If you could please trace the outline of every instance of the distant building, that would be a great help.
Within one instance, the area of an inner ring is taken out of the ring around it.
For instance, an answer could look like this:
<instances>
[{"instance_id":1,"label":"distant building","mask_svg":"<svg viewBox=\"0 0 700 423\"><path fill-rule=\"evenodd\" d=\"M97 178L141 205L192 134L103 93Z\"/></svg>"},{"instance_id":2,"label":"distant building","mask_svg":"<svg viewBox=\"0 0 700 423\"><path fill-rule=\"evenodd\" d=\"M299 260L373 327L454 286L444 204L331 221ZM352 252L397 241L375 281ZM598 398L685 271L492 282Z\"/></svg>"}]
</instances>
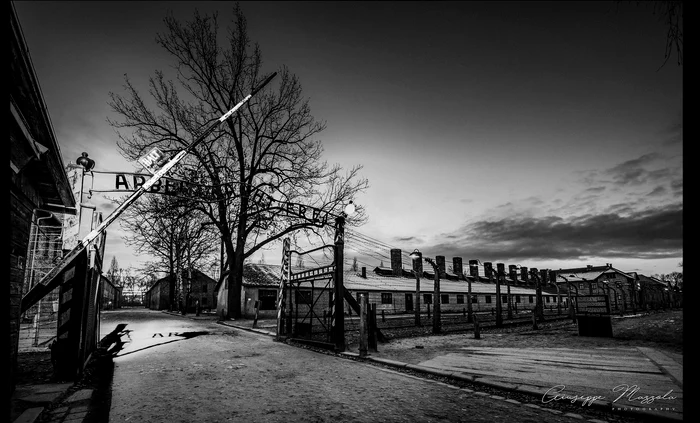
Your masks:
<instances>
[{"instance_id":1,"label":"distant building","mask_svg":"<svg viewBox=\"0 0 700 423\"><path fill-rule=\"evenodd\" d=\"M655 310L672 306L677 306L674 303L675 294L673 289L666 283L656 278L634 272L630 272L637 282L640 292L640 304L643 309L648 309Z\"/></svg>"},{"instance_id":2,"label":"distant building","mask_svg":"<svg viewBox=\"0 0 700 423\"><path fill-rule=\"evenodd\" d=\"M119 299L121 292L121 288L114 285L111 281L106 275L102 274L100 279L101 295L99 301L101 310L110 310L114 309L118 307L120 303Z\"/></svg>"},{"instance_id":3,"label":"distant building","mask_svg":"<svg viewBox=\"0 0 700 423\"><path fill-rule=\"evenodd\" d=\"M636 310L640 305L640 290L633 275L615 268L609 263L604 266L590 266L555 270L557 277L557 284L570 288L573 295L608 295L611 311L618 311L623 312Z\"/></svg>"},{"instance_id":4,"label":"distant building","mask_svg":"<svg viewBox=\"0 0 700 423\"><path fill-rule=\"evenodd\" d=\"M216 281L199 270L192 270L191 280L189 276L189 271L183 270L182 277L185 282L190 284L189 291L188 302L186 305L188 313L195 311L196 301L199 301L200 307L207 310L216 309L217 303L215 292ZM147 290L144 296L144 303L147 308L155 310L165 310L170 309L171 304L176 305L169 297L170 276L167 276L156 281L152 287Z\"/></svg>"},{"instance_id":5,"label":"distant building","mask_svg":"<svg viewBox=\"0 0 700 423\"><path fill-rule=\"evenodd\" d=\"M360 272L348 270L343 273L344 286L358 299L360 294L367 294L369 303L376 303L378 313L393 314L414 312L416 279L413 271L401 267L401 263L396 261L392 267L376 267L369 272L364 266ZM253 318L255 314L254 302L259 301L258 318L272 318L277 317L276 305L282 269L280 265L244 263L241 302L242 318ZM473 311L494 311L496 306L496 284L481 276L467 276L463 278L451 271L445 270L441 279L440 285L441 299L441 311L446 312L463 312L469 300L467 279L472 281L472 293L471 302ZM317 305L324 305L330 309L330 286L320 277L315 283L305 282L295 287L292 303L293 307L301 306L300 312L307 308L310 301L317 301ZM511 283L511 303L513 309L530 311L534 307L536 292L534 288L520 285L509 279ZM421 296L420 300L421 310L427 311L428 304L432 307L434 287L434 269L422 268L421 273ZM542 289L543 303L546 309L552 309L566 302L566 297L557 295L554 286ZM218 314L223 314L228 293L227 283L225 278L215 287L219 301ZM501 283L501 300L504 311L507 306L507 283ZM292 274L310 269L292 268ZM351 313L351 308L346 301L344 309L347 313Z\"/></svg>"}]
</instances>

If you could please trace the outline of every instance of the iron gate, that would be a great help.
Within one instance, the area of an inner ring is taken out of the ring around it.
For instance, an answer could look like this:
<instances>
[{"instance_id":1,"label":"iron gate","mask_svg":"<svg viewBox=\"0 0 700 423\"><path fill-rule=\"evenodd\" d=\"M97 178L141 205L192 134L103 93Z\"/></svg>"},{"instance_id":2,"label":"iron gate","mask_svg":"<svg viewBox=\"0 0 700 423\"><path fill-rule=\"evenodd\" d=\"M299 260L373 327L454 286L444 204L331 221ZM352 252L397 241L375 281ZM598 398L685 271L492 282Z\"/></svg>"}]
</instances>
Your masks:
<instances>
[{"instance_id":1,"label":"iron gate","mask_svg":"<svg viewBox=\"0 0 700 423\"><path fill-rule=\"evenodd\" d=\"M291 261L293 256L300 258L321 250L330 250L333 254L335 246L327 245L305 252L290 250L288 240L285 240L283 251L283 271L280 287L280 303L278 318L278 334L297 339L303 339L321 343L330 344L333 340L334 327L335 261L330 264L309 269L291 268Z\"/></svg>"}]
</instances>

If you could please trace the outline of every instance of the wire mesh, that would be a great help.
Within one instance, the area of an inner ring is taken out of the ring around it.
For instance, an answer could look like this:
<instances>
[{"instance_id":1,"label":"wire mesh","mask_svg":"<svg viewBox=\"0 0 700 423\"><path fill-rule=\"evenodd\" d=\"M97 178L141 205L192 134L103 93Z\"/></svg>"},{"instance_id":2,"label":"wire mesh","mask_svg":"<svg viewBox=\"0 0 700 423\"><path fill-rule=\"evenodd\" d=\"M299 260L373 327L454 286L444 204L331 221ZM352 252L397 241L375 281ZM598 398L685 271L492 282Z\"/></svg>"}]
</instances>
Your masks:
<instances>
[{"instance_id":1,"label":"wire mesh","mask_svg":"<svg viewBox=\"0 0 700 423\"><path fill-rule=\"evenodd\" d=\"M42 226L34 224L31 229L25 273L24 292L27 292L47 274L60 260L62 256L62 226ZM59 287L44 297L36 304L28 309L22 316L20 324L19 343L19 350L21 351L39 348L44 349L54 340L57 332Z\"/></svg>"}]
</instances>

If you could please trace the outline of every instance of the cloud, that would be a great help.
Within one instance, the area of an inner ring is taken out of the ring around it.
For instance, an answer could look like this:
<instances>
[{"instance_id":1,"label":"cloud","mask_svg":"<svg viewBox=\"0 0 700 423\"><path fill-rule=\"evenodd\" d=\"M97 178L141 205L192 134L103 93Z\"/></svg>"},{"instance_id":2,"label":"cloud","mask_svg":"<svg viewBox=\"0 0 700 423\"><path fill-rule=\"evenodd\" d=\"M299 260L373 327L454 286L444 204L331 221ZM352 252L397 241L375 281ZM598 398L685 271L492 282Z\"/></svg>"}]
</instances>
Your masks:
<instances>
[{"instance_id":1,"label":"cloud","mask_svg":"<svg viewBox=\"0 0 700 423\"><path fill-rule=\"evenodd\" d=\"M661 196L665 194L666 194L667 191L665 187L663 186L657 186L657 187L647 194L647 196L653 197L654 196Z\"/></svg>"},{"instance_id":2,"label":"cloud","mask_svg":"<svg viewBox=\"0 0 700 423\"><path fill-rule=\"evenodd\" d=\"M533 205L541 205L546 203L540 198L535 196L533 196L526 198L524 201L528 202Z\"/></svg>"},{"instance_id":3,"label":"cloud","mask_svg":"<svg viewBox=\"0 0 700 423\"><path fill-rule=\"evenodd\" d=\"M621 163L605 171L604 173L611 176L615 184L622 185L638 185L647 181L653 174L645 169L644 166L654 162L661 156L657 153L650 153L641 156L638 158Z\"/></svg>"},{"instance_id":4,"label":"cloud","mask_svg":"<svg viewBox=\"0 0 700 423\"><path fill-rule=\"evenodd\" d=\"M662 146L670 146L682 143L683 137L683 129L682 116L680 116L681 121L677 122L670 126L664 131L662 131L662 135L666 138L661 142Z\"/></svg>"},{"instance_id":5,"label":"cloud","mask_svg":"<svg viewBox=\"0 0 700 423\"><path fill-rule=\"evenodd\" d=\"M407 242L413 242L419 244L423 242L420 237L411 236L407 236L409 237L394 237L393 241L402 243Z\"/></svg>"},{"instance_id":6,"label":"cloud","mask_svg":"<svg viewBox=\"0 0 700 423\"><path fill-rule=\"evenodd\" d=\"M682 194L683 188L683 180L681 179L676 179L671 182L671 188L675 195L676 194Z\"/></svg>"},{"instance_id":7,"label":"cloud","mask_svg":"<svg viewBox=\"0 0 700 423\"><path fill-rule=\"evenodd\" d=\"M674 204L666 206L633 211L624 216L617 213L589 214L566 219L556 216L534 217L512 217L495 220L482 220L466 225L453 233L459 235L455 241L437 243L424 249L441 255L511 261L528 260L579 260L589 257L599 257L648 259L676 257L682 254L683 235L682 204ZM612 207L618 210L624 210L624 206L619 204Z\"/></svg>"},{"instance_id":8,"label":"cloud","mask_svg":"<svg viewBox=\"0 0 700 423\"><path fill-rule=\"evenodd\" d=\"M606 187L602 186L597 186L599 187L591 187L584 190L585 193L600 193L606 190Z\"/></svg>"}]
</instances>

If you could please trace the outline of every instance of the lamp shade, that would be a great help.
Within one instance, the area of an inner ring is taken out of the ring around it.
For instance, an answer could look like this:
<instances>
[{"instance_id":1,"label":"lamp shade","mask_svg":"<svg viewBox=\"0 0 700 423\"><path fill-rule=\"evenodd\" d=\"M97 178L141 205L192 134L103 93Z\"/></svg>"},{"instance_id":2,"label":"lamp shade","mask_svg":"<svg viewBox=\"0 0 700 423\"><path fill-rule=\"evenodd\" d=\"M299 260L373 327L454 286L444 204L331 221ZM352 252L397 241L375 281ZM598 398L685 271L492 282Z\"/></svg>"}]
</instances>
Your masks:
<instances>
[{"instance_id":1,"label":"lamp shade","mask_svg":"<svg viewBox=\"0 0 700 423\"><path fill-rule=\"evenodd\" d=\"M77 160L76 158L76 163L84 167L85 171L90 171L95 165L95 161L89 158L88 157L88 153L84 152L80 156Z\"/></svg>"}]
</instances>

